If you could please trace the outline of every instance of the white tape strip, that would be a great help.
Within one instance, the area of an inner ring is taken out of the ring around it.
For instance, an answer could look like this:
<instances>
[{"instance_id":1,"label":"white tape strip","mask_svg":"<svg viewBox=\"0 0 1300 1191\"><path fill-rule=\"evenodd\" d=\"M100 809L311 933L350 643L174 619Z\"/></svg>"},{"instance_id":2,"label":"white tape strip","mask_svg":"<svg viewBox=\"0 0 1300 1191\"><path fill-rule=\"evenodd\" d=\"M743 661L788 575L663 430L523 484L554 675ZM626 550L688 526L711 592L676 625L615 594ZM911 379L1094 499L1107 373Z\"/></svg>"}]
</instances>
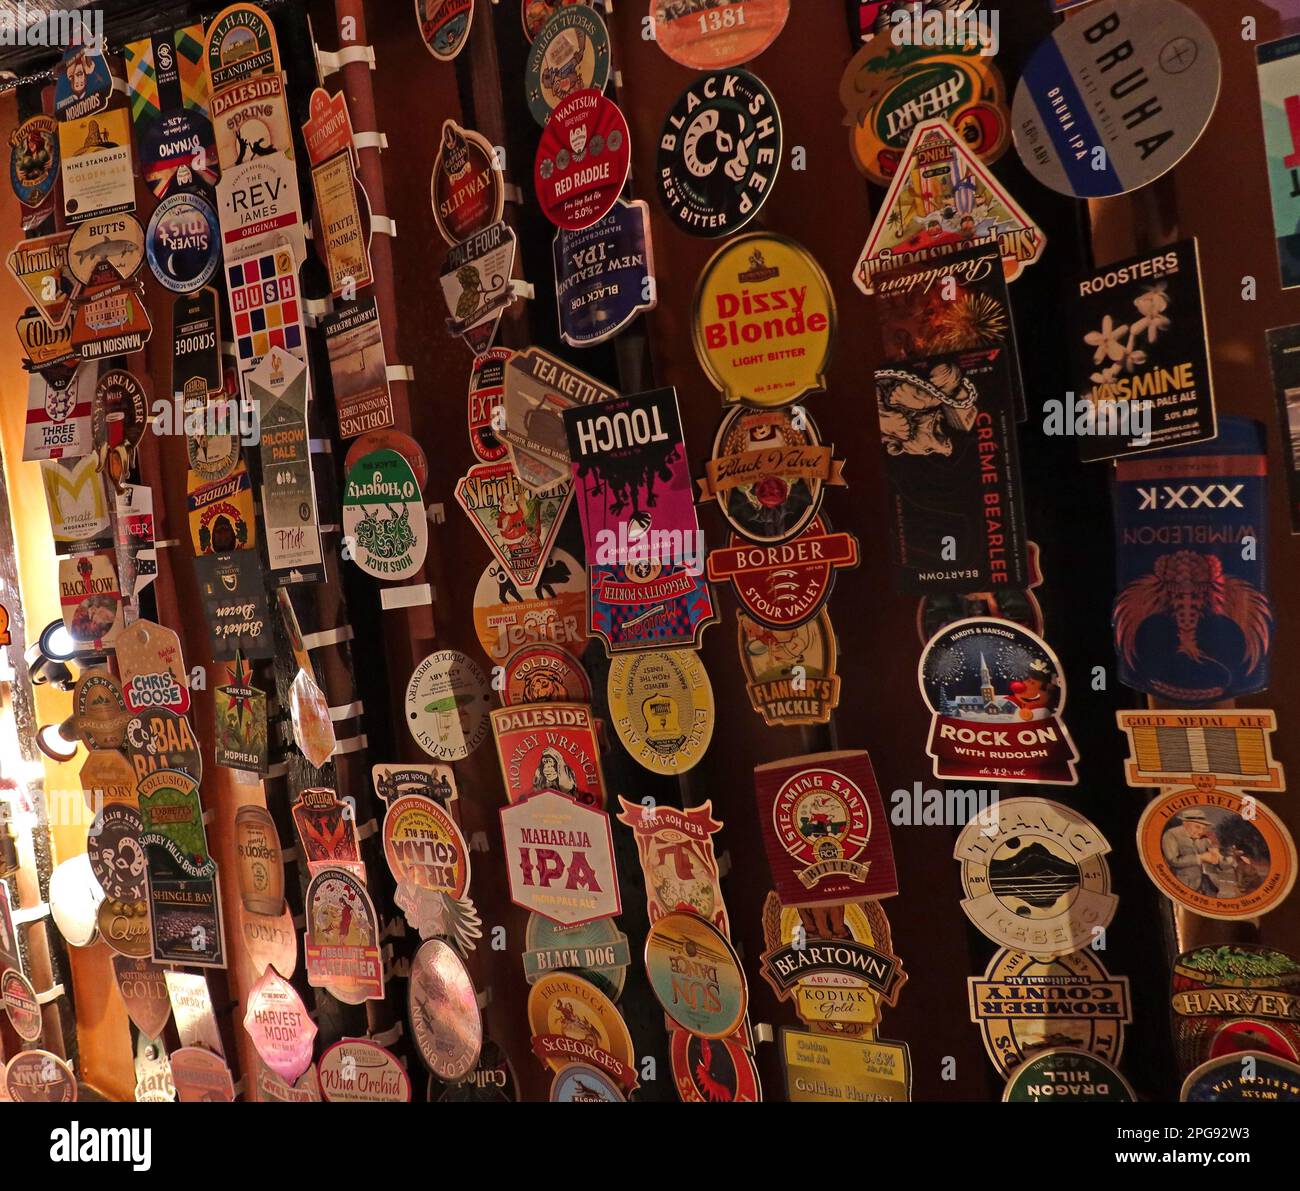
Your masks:
<instances>
[{"instance_id":1,"label":"white tape strip","mask_svg":"<svg viewBox=\"0 0 1300 1191\"><path fill-rule=\"evenodd\" d=\"M358 828L357 833L359 840L363 840L375 834L378 829L378 821L372 818Z\"/></svg>"},{"instance_id":2,"label":"white tape strip","mask_svg":"<svg viewBox=\"0 0 1300 1191\"><path fill-rule=\"evenodd\" d=\"M386 378L391 381L403 381L410 382L414 380L414 369L410 366L399 364L391 364L386 366Z\"/></svg>"},{"instance_id":3,"label":"white tape strip","mask_svg":"<svg viewBox=\"0 0 1300 1191\"><path fill-rule=\"evenodd\" d=\"M309 449L312 454L333 454L333 445L331 440L325 439L309 439Z\"/></svg>"},{"instance_id":4,"label":"white tape strip","mask_svg":"<svg viewBox=\"0 0 1300 1191\"><path fill-rule=\"evenodd\" d=\"M480 1010L485 1010L492 1003L491 988L487 987L477 993L477 1003Z\"/></svg>"},{"instance_id":5,"label":"white tape strip","mask_svg":"<svg viewBox=\"0 0 1300 1191\"><path fill-rule=\"evenodd\" d=\"M329 711L330 721L339 722L358 717L364 713L364 705L362 701L356 701L346 705L330 706Z\"/></svg>"},{"instance_id":6,"label":"white tape strip","mask_svg":"<svg viewBox=\"0 0 1300 1191\"><path fill-rule=\"evenodd\" d=\"M368 746L368 738L363 734L344 740L337 741L332 756L342 755L365 750Z\"/></svg>"},{"instance_id":7,"label":"white tape strip","mask_svg":"<svg viewBox=\"0 0 1300 1191\"><path fill-rule=\"evenodd\" d=\"M47 1004L63 996L65 991L63 984L58 984L42 992L36 993L36 999L39 1004Z\"/></svg>"},{"instance_id":8,"label":"white tape strip","mask_svg":"<svg viewBox=\"0 0 1300 1191\"><path fill-rule=\"evenodd\" d=\"M331 523L318 526L320 534L325 535L332 535L341 531L341 525Z\"/></svg>"},{"instance_id":9,"label":"white tape strip","mask_svg":"<svg viewBox=\"0 0 1300 1191\"><path fill-rule=\"evenodd\" d=\"M354 45L345 47L334 53L317 49L317 57L323 77L327 77L339 71L342 67L358 61L365 61L371 70L375 69L375 55L373 47L368 45Z\"/></svg>"},{"instance_id":10,"label":"white tape strip","mask_svg":"<svg viewBox=\"0 0 1300 1191\"><path fill-rule=\"evenodd\" d=\"M327 297L319 299L305 299L301 305L305 313L314 316L327 315L333 313L335 308L332 298Z\"/></svg>"},{"instance_id":11,"label":"white tape strip","mask_svg":"<svg viewBox=\"0 0 1300 1191\"><path fill-rule=\"evenodd\" d=\"M48 916L51 910L48 903L42 902L37 905L19 910L13 910L12 919L15 925L22 925L39 920Z\"/></svg>"},{"instance_id":12,"label":"white tape strip","mask_svg":"<svg viewBox=\"0 0 1300 1191\"><path fill-rule=\"evenodd\" d=\"M287 776L289 770L287 762L283 762L270 765L265 775L266 780L275 780Z\"/></svg>"},{"instance_id":13,"label":"white tape strip","mask_svg":"<svg viewBox=\"0 0 1300 1191\"><path fill-rule=\"evenodd\" d=\"M388 147L388 138L384 132L376 130L354 132L353 139L354 148L361 149L371 148L385 151Z\"/></svg>"},{"instance_id":14,"label":"white tape strip","mask_svg":"<svg viewBox=\"0 0 1300 1191\"><path fill-rule=\"evenodd\" d=\"M769 1044L773 1042L775 1037L773 1027L767 1023L754 1023L751 1031L755 1040L760 1043Z\"/></svg>"},{"instance_id":15,"label":"white tape strip","mask_svg":"<svg viewBox=\"0 0 1300 1191\"><path fill-rule=\"evenodd\" d=\"M385 588L381 589L381 604L384 610L388 610L433 605L432 585L425 583Z\"/></svg>"},{"instance_id":16,"label":"white tape strip","mask_svg":"<svg viewBox=\"0 0 1300 1191\"><path fill-rule=\"evenodd\" d=\"M522 190L517 184L511 183L505 183L503 187L503 196L506 202L522 205L524 200Z\"/></svg>"},{"instance_id":17,"label":"white tape strip","mask_svg":"<svg viewBox=\"0 0 1300 1191\"><path fill-rule=\"evenodd\" d=\"M354 629L349 623L330 629L303 635L303 647L308 651L327 646L340 644L354 639Z\"/></svg>"},{"instance_id":18,"label":"white tape strip","mask_svg":"<svg viewBox=\"0 0 1300 1191\"><path fill-rule=\"evenodd\" d=\"M391 1029L379 1034L369 1035L369 1039L377 1045L388 1047L398 1041L404 1034L403 1022L399 1019Z\"/></svg>"},{"instance_id":19,"label":"white tape strip","mask_svg":"<svg viewBox=\"0 0 1300 1191\"><path fill-rule=\"evenodd\" d=\"M394 220L387 216L377 215L372 215L370 222L373 231L390 236L392 239L397 237L397 226Z\"/></svg>"},{"instance_id":20,"label":"white tape strip","mask_svg":"<svg viewBox=\"0 0 1300 1191\"><path fill-rule=\"evenodd\" d=\"M535 297L535 290L533 284L523 279L511 279L510 284L511 292L517 297L532 301Z\"/></svg>"}]
</instances>

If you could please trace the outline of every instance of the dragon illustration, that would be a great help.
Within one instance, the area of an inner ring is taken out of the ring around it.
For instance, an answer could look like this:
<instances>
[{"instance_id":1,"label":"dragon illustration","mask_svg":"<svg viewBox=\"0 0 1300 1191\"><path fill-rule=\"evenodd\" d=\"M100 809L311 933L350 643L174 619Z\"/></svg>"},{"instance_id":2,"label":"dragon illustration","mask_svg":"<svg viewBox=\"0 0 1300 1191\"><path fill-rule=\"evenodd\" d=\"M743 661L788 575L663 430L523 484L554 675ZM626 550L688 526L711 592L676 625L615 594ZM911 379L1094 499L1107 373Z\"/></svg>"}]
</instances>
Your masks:
<instances>
[{"instance_id":1,"label":"dragon illustration","mask_svg":"<svg viewBox=\"0 0 1300 1191\"><path fill-rule=\"evenodd\" d=\"M600 1046L602 1039L599 1030L587 1020L573 1003L565 1000L557 1000L556 1009L559 1018L560 1032L564 1037Z\"/></svg>"},{"instance_id":2,"label":"dragon illustration","mask_svg":"<svg viewBox=\"0 0 1300 1191\"><path fill-rule=\"evenodd\" d=\"M699 1057L694 1064L693 1071L696 1085L709 1102L733 1102L735 1098L734 1089L715 1078L712 1070L713 1060L711 1041L702 1038L699 1042Z\"/></svg>"},{"instance_id":3,"label":"dragon illustration","mask_svg":"<svg viewBox=\"0 0 1300 1191\"><path fill-rule=\"evenodd\" d=\"M1270 643L1272 613L1266 597L1248 582L1225 574L1220 560L1215 555L1180 551L1157 558L1153 573L1132 582L1120 595L1115 605L1114 624L1116 646L1129 666L1135 665L1138 629L1149 619L1158 615L1172 615L1177 628L1179 653L1198 663L1207 660L1198 642L1198 630L1206 617L1226 617L1240 629L1245 641L1245 661L1250 673L1259 666Z\"/></svg>"},{"instance_id":4,"label":"dragon illustration","mask_svg":"<svg viewBox=\"0 0 1300 1191\"><path fill-rule=\"evenodd\" d=\"M316 816L309 813L300 816L299 823L305 849L311 859L322 861L347 860L356 859L348 822L328 815Z\"/></svg>"}]
</instances>

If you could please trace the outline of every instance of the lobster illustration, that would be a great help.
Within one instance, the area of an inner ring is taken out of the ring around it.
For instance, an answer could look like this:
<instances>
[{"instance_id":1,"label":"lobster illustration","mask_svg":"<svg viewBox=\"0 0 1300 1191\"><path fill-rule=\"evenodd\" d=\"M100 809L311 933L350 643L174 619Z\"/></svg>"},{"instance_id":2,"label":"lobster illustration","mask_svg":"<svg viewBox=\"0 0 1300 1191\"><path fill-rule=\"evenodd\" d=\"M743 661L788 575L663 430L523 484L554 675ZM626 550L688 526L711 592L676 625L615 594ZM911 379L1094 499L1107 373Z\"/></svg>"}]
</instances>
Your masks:
<instances>
[{"instance_id":1,"label":"lobster illustration","mask_svg":"<svg viewBox=\"0 0 1300 1191\"><path fill-rule=\"evenodd\" d=\"M1199 554L1193 551L1178 551L1157 559L1153 573L1132 582L1120 595L1115 605L1114 624L1116 646L1128 665L1135 665L1138 631L1147 620L1158 615L1172 615L1177 629L1177 652L1198 663L1207 660L1197 638L1202 622L1209 617L1225 617L1237 626L1244 636L1244 659L1251 673L1261 664L1270 643L1272 612L1265 596L1247 581L1224 574L1221 560L1212 554Z\"/></svg>"}]
</instances>

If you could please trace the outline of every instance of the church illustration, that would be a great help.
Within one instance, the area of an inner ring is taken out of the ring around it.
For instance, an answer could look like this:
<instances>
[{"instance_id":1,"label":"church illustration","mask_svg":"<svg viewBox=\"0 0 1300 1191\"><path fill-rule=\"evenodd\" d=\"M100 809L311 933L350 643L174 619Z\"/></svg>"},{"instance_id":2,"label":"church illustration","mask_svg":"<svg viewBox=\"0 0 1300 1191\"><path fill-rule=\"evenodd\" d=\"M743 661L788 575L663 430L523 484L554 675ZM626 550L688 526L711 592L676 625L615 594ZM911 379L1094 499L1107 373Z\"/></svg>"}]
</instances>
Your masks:
<instances>
[{"instance_id":1,"label":"church illustration","mask_svg":"<svg viewBox=\"0 0 1300 1191\"><path fill-rule=\"evenodd\" d=\"M965 720L998 721L1018 718L1020 708L1009 696L998 694L983 652L980 652L980 690L978 695L964 695L950 696L947 687L940 686L938 714L952 718Z\"/></svg>"}]
</instances>

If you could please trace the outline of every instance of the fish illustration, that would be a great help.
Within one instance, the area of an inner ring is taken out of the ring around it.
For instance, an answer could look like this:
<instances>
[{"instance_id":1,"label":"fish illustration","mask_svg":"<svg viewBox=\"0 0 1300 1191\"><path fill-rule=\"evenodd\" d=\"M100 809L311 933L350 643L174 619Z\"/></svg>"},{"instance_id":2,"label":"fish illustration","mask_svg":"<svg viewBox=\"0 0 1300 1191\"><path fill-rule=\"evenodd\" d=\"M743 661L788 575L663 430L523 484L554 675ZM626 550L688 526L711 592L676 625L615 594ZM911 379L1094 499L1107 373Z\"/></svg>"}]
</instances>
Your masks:
<instances>
[{"instance_id":1,"label":"fish illustration","mask_svg":"<svg viewBox=\"0 0 1300 1191\"><path fill-rule=\"evenodd\" d=\"M122 239L112 240L106 238L100 242L78 251L76 255L83 264L89 257L99 261L106 260L125 255L137 249L136 244L132 241Z\"/></svg>"}]
</instances>

